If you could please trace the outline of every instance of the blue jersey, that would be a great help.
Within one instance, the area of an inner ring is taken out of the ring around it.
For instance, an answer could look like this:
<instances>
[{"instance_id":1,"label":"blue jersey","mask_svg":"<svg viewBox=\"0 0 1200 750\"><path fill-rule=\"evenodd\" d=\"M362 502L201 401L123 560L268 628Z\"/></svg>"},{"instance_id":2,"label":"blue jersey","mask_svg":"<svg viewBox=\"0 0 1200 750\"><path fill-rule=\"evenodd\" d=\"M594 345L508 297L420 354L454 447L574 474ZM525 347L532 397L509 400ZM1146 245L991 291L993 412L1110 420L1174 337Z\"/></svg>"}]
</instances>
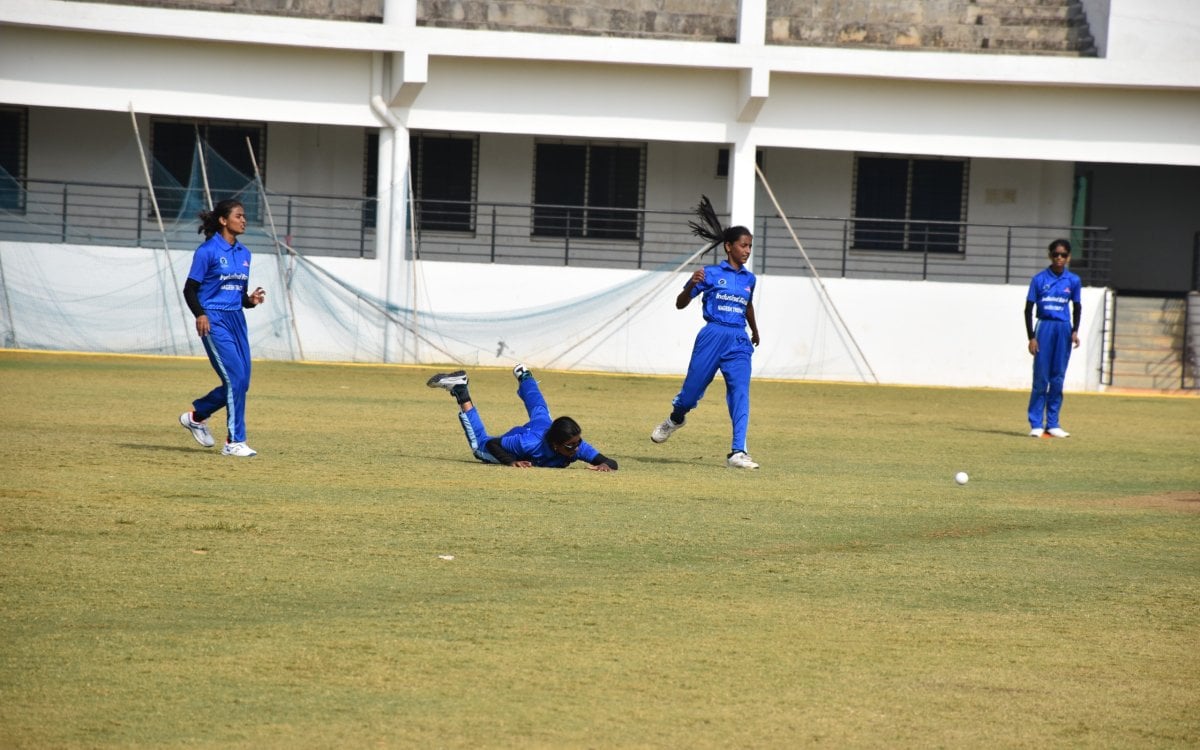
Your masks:
<instances>
[{"instance_id":1,"label":"blue jersey","mask_svg":"<svg viewBox=\"0 0 1200 750\"><path fill-rule=\"evenodd\" d=\"M746 308L751 303L756 281L755 275L744 266L735 271L726 259L717 264L704 267L704 280L693 287L691 292L692 298L703 293L703 318L708 322L745 329L746 323Z\"/></svg>"},{"instance_id":2,"label":"blue jersey","mask_svg":"<svg viewBox=\"0 0 1200 750\"><path fill-rule=\"evenodd\" d=\"M233 311L243 309L243 297L248 286L251 257L250 251L237 240L231 246L218 232L200 245L195 252L188 278L199 282L198 300L205 310Z\"/></svg>"},{"instance_id":3,"label":"blue jersey","mask_svg":"<svg viewBox=\"0 0 1200 750\"><path fill-rule=\"evenodd\" d=\"M555 451L545 436L548 425L515 427L500 438L501 446L518 460L530 461L535 467L564 468L576 460L582 460L590 464L599 453L595 448L582 440L573 457L565 457Z\"/></svg>"},{"instance_id":4,"label":"blue jersey","mask_svg":"<svg viewBox=\"0 0 1200 750\"><path fill-rule=\"evenodd\" d=\"M1058 321L1072 323L1072 313L1069 302L1081 303L1081 279L1065 268L1061 275L1056 274L1048 267L1037 274L1032 278L1027 295L1027 301L1036 303L1037 319Z\"/></svg>"}]
</instances>

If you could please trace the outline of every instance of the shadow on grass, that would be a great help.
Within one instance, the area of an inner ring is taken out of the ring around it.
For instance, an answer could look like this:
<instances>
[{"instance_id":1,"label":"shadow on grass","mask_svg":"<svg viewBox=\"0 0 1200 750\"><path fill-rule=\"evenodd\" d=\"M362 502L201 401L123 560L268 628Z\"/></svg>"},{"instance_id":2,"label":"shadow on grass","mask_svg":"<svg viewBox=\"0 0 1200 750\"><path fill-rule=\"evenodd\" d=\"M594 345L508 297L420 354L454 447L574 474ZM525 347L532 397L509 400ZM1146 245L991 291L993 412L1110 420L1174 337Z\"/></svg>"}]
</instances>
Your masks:
<instances>
[{"instance_id":1,"label":"shadow on grass","mask_svg":"<svg viewBox=\"0 0 1200 750\"><path fill-rule=\"evenodd\" d=\"M215 452L219 454L220 448L205 448L197 446L170 446L159 444L116 443L119 448L159 452L178 452L202 454Z\"/></svg>"}]
</instances>

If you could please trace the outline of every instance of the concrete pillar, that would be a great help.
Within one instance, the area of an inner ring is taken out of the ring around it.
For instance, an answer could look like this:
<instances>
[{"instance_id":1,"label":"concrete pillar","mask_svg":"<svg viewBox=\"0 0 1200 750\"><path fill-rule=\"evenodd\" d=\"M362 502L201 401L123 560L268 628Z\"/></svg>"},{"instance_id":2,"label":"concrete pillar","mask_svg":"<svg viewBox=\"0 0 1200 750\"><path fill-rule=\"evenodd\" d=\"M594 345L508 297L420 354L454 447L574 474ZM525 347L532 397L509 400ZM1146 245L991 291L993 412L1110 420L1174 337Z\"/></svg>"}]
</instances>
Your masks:
<instances>
[{"instance_id":1,"label":"concrete pillar","mask_svg":"<svg viewBox=\"0 0 1200 750\"><path fill-rule=\"evenodd\" d=\"M754 231L755 206L757 177L755 167L757 143L751 136L748 130L731 146L728 183L728 204L730 208L729 225L742 225ZM753 270L754 266L754 254L747 265Z\"/></svg>"}]
</instances>

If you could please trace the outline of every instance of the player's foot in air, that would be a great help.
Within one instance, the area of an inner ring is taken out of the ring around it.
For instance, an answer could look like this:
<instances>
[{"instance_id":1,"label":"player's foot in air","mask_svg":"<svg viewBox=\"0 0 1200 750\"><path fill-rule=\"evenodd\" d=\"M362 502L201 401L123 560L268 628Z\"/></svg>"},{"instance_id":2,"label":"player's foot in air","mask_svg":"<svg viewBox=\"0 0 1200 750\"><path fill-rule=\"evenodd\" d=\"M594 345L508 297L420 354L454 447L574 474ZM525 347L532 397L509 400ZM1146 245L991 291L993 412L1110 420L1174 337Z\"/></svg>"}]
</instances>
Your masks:
<instances>
[{"instance_id":1,"label":"player's foot in air","mask_svg":"<svg viewBox=\"0 0 1200 750\"><path fill-rule=\"evenodd\" d=\"M655 427L650 436L652 441L656 443L660 443L664 442L676 431L686 424L686 418L683 422L676 423L669 417Z\"/></svg>"},{"instance_id":2,"label":"player's foot in air","mask_svg":"<svg viewBox=\"0 0 1200 750\"><path fill-rule=\"evenodd\" d=\"M179 421L184 428L189 430L194 439L202 446L207 448L213 446L215 442L207 426L207 421L193 421L193 412L189 411L180 415Z\"/></svg>"},{"instance_id":3,"label":"player's foot in air","mask_svg":"<svg viewBox=\"0 0 1200 750\"><path fill-rule=\"evenodd\" d=\"M520 382L533 377L533 373L524 364L518 363L513 369L513 374L519 383Z\"/></svg>"},{"instance_id":4,"label":"player's foot in air","mask_svg":"<svg viewBox=\"0 0 1200 750\"><path fill-rule=\"evenodd\" d=\"M466 371L461 370L449 373L440 373L433 376L427 381L427 386L433 388L440 388L450 391L455 387L460 385L465 387L468 383L468 377Z\"/></svg>"}]
</instances>

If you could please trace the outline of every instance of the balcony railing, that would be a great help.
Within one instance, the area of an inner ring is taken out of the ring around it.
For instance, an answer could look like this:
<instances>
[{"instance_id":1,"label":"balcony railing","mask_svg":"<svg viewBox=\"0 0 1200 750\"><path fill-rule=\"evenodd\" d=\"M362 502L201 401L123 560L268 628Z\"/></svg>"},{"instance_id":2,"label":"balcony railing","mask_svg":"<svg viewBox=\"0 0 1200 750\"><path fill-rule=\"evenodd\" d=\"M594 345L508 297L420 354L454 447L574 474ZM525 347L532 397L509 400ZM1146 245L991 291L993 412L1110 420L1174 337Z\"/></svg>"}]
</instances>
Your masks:
<instances>
[{"instance_id":1,"label":"balcony railing","mask_svg":"<svg viewBox=\"0 0 1200 750\"><path fill-rule=\"evenodd\" d=\"M1063 236L1073 243L1072 269L1090 286L1108 286L1112 252L1111 232L1101 227L1024 225L892 220L871 218L793 216L788 219L811 263L822 277L950 281L1022 284L1046 265L1049 242ZM507 203L416 201L416 242L408 245L418 258L445 261L649 269L673 268L703 245L688 230L689 212ZM190 248L198 244L196 216L164 217L165 234L159 230L147 188L93 183L26 180L18 200L0 210L0 227L6 240L124 246ZM302 253L314 256L374 257L376 200L341 196L270 194L267 207L280 236ZM754 270L763 275L804 275L811 272L783 219L762 215L754 221ZM244 241L258 252L272 247L267 211L258 210L259 224L250 226ZM714 262L724 256L718 247L697 262Z\"/></svg>"}]
</instances>

